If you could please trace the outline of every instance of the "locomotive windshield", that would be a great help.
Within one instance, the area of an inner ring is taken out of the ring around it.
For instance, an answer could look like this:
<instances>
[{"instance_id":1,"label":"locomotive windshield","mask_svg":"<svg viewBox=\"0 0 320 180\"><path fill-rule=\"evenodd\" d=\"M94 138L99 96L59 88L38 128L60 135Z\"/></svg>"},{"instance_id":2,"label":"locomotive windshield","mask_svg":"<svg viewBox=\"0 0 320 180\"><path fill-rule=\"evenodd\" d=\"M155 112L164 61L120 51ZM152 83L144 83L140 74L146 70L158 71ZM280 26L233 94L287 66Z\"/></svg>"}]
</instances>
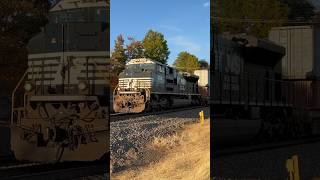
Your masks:
<instances>
[{"instance_id":1,"label":"locomotive windshield","mask_svg":"<svg viewBox=\"0 0 320 180\"><path fill-rule=\"evenodd\" d=\"M85 8L71 9L67 10L50 12L49 16L50 22L58 23L75 22L107 22L107 12L106 8L102 7L92 7L90 8Z\"/></svg>"},{"instance_id":2,"label":"locomotive windshield","mask_svg":"<svg viewBox=\"0 0 320 180\"><path fill-rule=\"evenodd\" d=\"M155 69L155 64L147 63L149 64L133 64L127 65L125 71L136 72L153 72Z\"/></svg>"}]
</instances>

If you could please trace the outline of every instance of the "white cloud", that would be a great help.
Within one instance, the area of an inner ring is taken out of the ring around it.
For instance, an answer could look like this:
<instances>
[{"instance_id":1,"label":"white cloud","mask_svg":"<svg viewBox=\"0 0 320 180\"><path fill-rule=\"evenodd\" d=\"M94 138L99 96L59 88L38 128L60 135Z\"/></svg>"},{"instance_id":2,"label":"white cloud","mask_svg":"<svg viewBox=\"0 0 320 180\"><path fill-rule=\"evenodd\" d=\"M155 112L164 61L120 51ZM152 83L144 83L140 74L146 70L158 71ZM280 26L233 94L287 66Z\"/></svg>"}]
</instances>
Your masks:
<instances>
[{"instance_id":1,"label":"white cloud","mask_svg":"<svg viewBox=\"0 0 320 180\"><path fill-rule=\"evenodd\" d=\"M159 27L165 30L170 31L181 32L182 31L179 27L168 25L159 25Z\"/></svg>"},{"instance_id":2,"label":"white cloud","mask_svg":"<svg viewBox=\"0 0 320 180\"><path fill-rule=\"evenodd\" d=\"M210 2L208 1L204 3L203 6L205 7L209 7L210 6Z\"/></svg>"},{"instance_id":3,"label":"white cloud","mask_svg":"<svg viewBox=\"0 0 320 180\"><path fill-rule=\"evenodd\" d=\"M169 40L167 41L170 42L174 45L178 46L185 51L194 52L199 52L201 50L201 46L198 44L188 39L183 36L176 36L172 38L167 39Z\"/></svg>"}]
</instances>

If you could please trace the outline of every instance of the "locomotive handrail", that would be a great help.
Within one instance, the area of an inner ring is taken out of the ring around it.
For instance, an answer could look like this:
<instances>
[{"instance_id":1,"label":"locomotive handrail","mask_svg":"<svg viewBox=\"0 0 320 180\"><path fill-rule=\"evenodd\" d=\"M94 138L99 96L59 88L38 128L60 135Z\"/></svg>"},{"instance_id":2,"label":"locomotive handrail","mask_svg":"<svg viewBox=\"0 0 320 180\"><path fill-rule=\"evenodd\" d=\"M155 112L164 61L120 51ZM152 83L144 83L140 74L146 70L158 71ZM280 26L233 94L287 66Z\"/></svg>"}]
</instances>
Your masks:
<instances>
[{"instance_id":1,"label":"locomotive handrail","mask_svg":"<svg viewBox=\"0 0 320 180\"><path fill-rule=\"evenodd\" d=\"M28 73L28 70L26 70L22 77L19 81L15 88L14 89L12 93L11 100L12 100L11 105L11 124L13 124L14 109L15 107L14 108L15 104L15 99L14 99L16 91L17 91L23 81L25 77Z\"/></svg>"},{"instance_id":2,"label":"locomotive handrail","mask_svg":"<svg viewBox=\"0 0 320 180\"><path fill-rule=\"evenodd\" d=\"M113 93L113 97L115 94L115 93L117 90L119 86L119 84L116 84L118 85L114 88Z\"/></svg>"},{"instance_id":3,"label":"locomotive handrail","mask_svg":"<svg viewBox=\"0 0 320 180\"><path fill-rule=\"evenodd\" d=\"M97 64L94 60L93 62L94 66L97 67L99 66ZM108 78L104 76L104 78L107 82L108 80ZM100 71L102 70L96 70L100 73L105 73ZM106 72L106 74L107 74L107 73ZM110 75L109 76L110 78Z\"/></svg>"},{"instance_id":4,"label":"locomotive handrail","mask_svg":"<svg viewBox=\"0 0 320 180\"><path fill-rule=\"evenodd\" d=\"M216 93L213 97L216 101L220 99L220 103L226 103L233 104L233 102L240 104L242 101L252 105L277 106L286 106L307 107L319 106L317 102L320 97L319 95L320 93L319 89L320 81L312 80L300 79L290 80L278 78L276 79L265 78L261 76L257 77L245 75L238 75L239 79L235 82L234 80L230 81L230 78L238 77L224 72L218 72L213 78L212 76L214 82L220 84L213 88ZM265 93L261 94L258 91L262 88L266 88ZM234 85L238 88L233 90L229 87ZM234 100L237 98L238 103ZM231 93L232 90L235 93Z\"/></svg>"}]
</instances>

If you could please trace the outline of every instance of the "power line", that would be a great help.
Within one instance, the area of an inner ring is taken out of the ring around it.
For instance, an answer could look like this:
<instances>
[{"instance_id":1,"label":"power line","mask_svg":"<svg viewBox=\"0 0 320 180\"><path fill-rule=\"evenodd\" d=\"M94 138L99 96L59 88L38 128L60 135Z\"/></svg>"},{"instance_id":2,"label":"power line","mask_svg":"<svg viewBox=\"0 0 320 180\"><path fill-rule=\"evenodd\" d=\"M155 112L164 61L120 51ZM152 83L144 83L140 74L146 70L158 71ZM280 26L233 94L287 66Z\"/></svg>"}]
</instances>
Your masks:
<instances>
[{"instance_id":1,"label":"power line","mask_svg":"<svg viewBox=\"0 0 320 180\"><path fill-rule=\"evenodd\" d=\"M273 23L291 24L320 24L320 21L311 20L309 21L290 20L282 19L277 19L279 20L273 19L268 20L264 19L258 19L240 18L232 18L216 17L212 17L211 20L221 22L231 22L248 23L268 23L275 24Z\"/></svg>"}]
</instances>

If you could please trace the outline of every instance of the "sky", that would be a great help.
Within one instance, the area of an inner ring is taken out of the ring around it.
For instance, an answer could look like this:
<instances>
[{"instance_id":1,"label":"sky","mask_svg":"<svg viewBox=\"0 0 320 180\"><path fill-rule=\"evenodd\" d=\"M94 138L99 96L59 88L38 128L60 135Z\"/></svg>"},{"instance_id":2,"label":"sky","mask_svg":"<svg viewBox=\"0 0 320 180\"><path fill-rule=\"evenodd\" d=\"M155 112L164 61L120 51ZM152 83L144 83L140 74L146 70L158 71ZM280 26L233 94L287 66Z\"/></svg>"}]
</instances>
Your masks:
<instances>
[{"instance_id":1,"label":"sky","mask_svg":"<svg viewBox=\"0 0 320 180\"><path fill-rule=\"evenodd\" d=\"M111 0L110 5L110 37L111 51L113 48L116 37L121 34L125 37L132 37L138 40L142 40L148 30L151 29L162 33L167 41L170 52L168 63L170 65L172 64L180 52L185 51L195 55L200 59L206 59L209 63L210 51L210 7L209 0Z\"/></svg>"}]
</instances>

